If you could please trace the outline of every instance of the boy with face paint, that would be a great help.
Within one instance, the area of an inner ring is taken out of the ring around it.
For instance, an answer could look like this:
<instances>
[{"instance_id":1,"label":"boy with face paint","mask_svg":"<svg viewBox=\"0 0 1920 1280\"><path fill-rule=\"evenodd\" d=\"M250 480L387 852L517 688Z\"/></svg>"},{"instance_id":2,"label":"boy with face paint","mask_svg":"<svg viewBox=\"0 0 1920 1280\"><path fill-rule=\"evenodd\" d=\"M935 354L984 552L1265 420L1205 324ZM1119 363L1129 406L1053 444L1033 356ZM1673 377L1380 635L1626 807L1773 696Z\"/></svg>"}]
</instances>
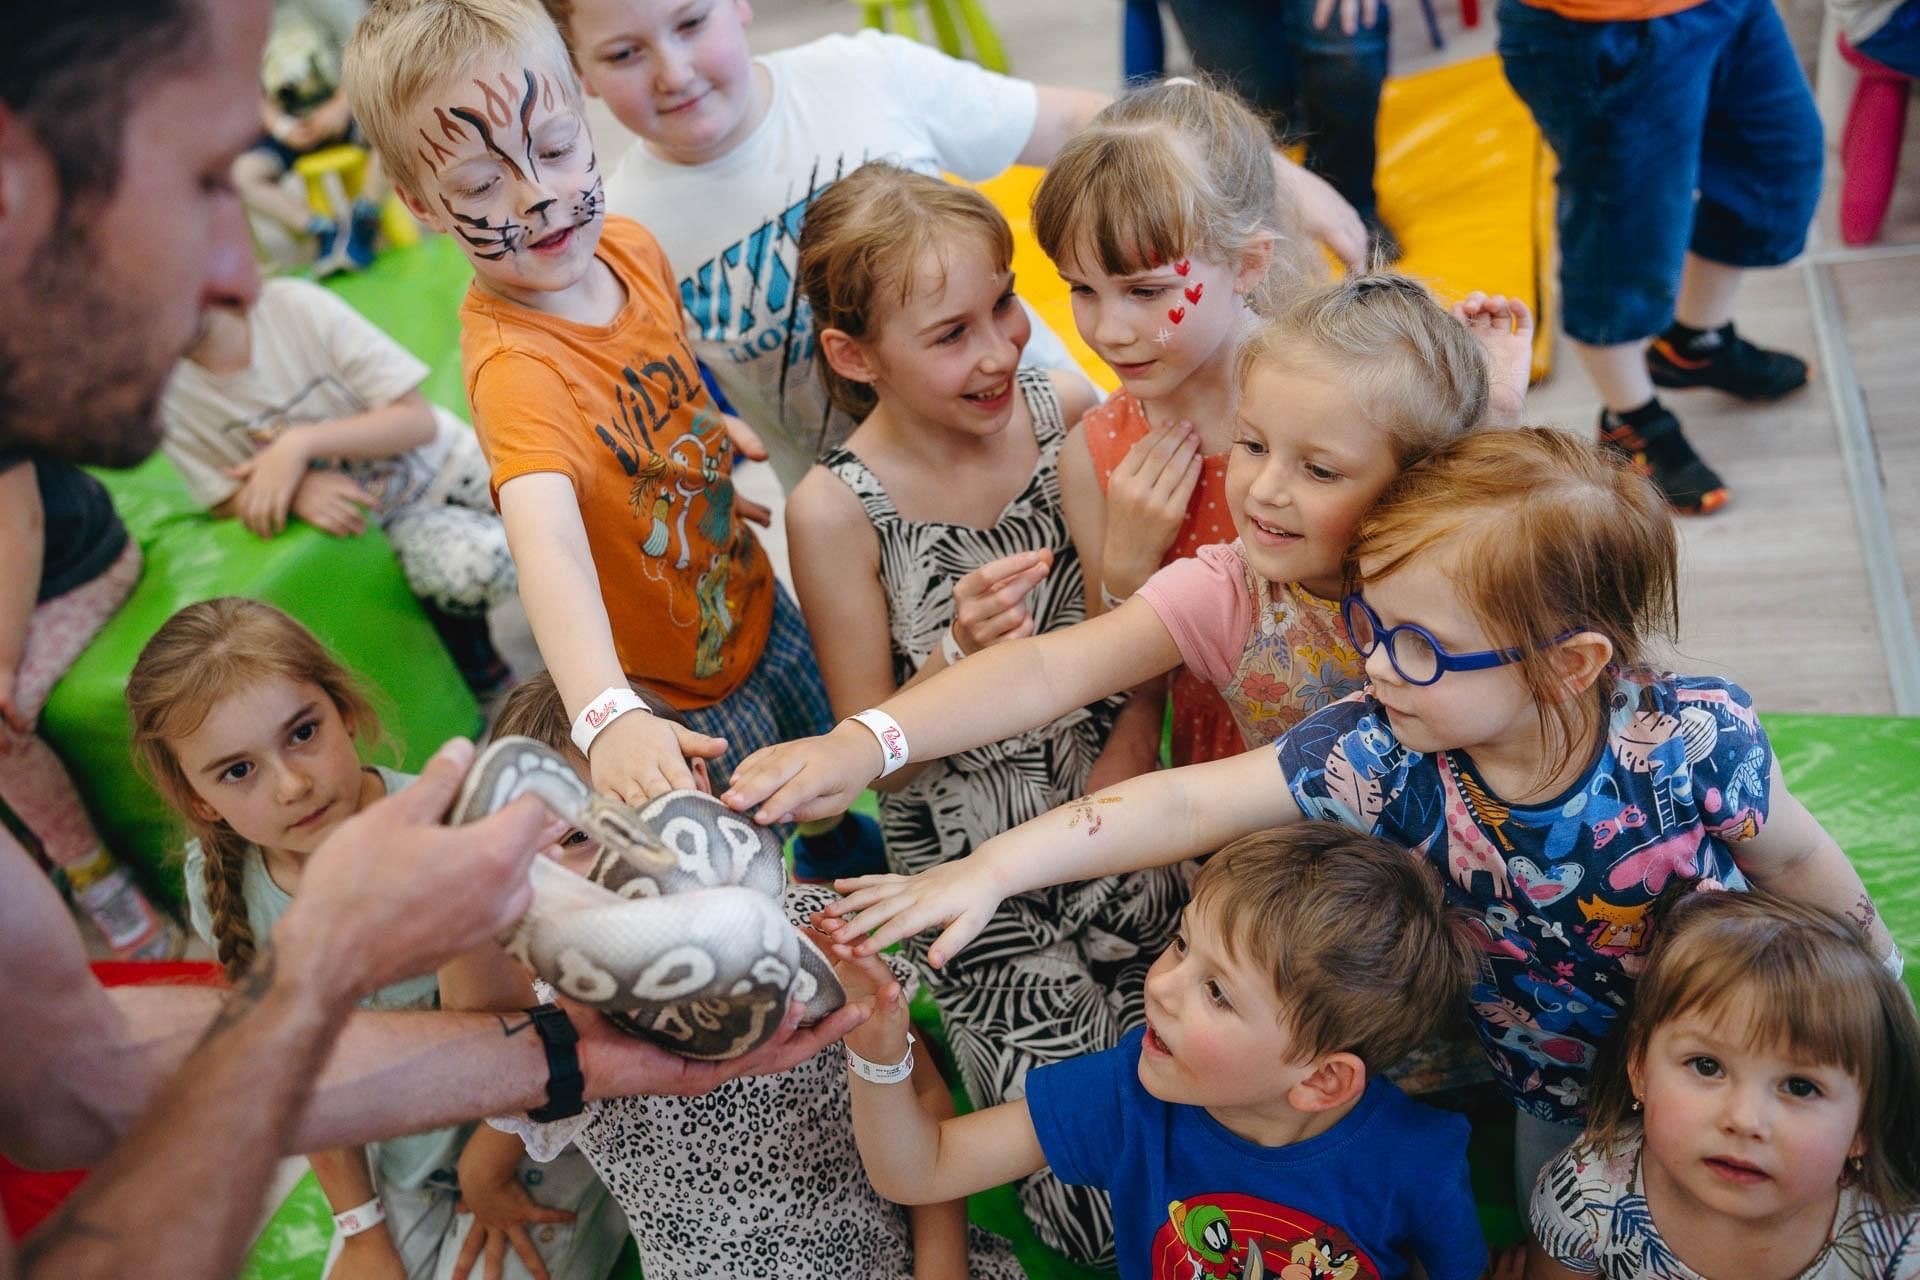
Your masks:
<instances>
[{"instance_id":1,"label":"boy with face paint","mask_svg":"<svg viewBox=\"0 0 1920 1280\"><path fill-rule=\"evenodd\" d=\"M582 109L583 96L559 33L532 0L383 0L368 11L346 53L345 79L354 111L410 210L458 241L476 278L462 307L463 357L469 396L537 643L564 701L596 789L633 804L692 782L686 757L723 760L830 724L829 706L798 609L778 586L732 487L734 449L763 458L757 439L714 407L681 324L679 294L659 245L638 223L605 216L602 177ZM623 673L643 679L686 716L686 726L647 714Z\"/></svg>"}]
</instances>

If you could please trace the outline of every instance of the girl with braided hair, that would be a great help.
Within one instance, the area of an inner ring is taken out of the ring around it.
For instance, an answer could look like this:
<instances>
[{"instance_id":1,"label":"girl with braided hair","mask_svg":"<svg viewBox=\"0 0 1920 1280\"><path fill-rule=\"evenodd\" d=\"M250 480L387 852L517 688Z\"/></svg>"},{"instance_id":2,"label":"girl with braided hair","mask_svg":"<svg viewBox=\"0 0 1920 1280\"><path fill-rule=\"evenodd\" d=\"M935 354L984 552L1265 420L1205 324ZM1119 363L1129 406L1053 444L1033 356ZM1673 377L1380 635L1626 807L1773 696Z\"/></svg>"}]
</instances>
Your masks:
<instances>
[{"instance_id":1,"label":"girl with braided hair","mask_svg":"<svg viewBox=\"0 0 1920 1280\"><path fill-rule=\"evenodd\" d=\"M188 827L185 887L193 928L215 948L230 980L245 974L298 890L307 860L332 832L366 805L413 782L412 775L362 764L359 744L379 739L379 722L362 684L304 626L276 608L230 596L189 605L166 622L144 648L126 688L136 753L160 793ZM490 1275L597 1280L608 1273L627 1234L624 1219L578 1155L537 1168L538 1193L480 1221L461 1209L456 1167L474 1129L467 1125L308 1156L336 1218L326 1275L346 1280L464 1276L484 1250ZM378 990L362 1003L376 1009L435 1008L439 1002L439 978L430 972ZM518 1141L489 1131L485 1143Z\"/></svg>"}]
</instances>

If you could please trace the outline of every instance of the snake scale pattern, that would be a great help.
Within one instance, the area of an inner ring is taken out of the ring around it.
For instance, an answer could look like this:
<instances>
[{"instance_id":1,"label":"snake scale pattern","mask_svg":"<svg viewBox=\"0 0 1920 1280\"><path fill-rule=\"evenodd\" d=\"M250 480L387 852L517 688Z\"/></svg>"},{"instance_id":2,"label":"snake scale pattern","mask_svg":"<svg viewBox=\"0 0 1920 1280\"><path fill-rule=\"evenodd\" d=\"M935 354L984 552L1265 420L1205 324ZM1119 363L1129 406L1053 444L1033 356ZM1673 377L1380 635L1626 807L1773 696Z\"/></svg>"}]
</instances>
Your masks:
<instances>
[{"instance_id":1,"label":"snake scale pattern","mask_svg":"<svg viewBox=\"0 0 1920 1280\"><path fill-rule=\"evenodd\" d=\"M790 1000L805 1005L803 1023L817 1022L844 1004L844 994L826 957L795 929L784 911L785 862L775 834L702 792L683 790L660 796L638 811L594 794L562 755L529 738L508 737L497 740L476 758L451 816L454 823L477 821L529 793L599 843L600 850L585 879L542 856L531 864L532 906L501 942L516 960L569 998L601 1012L622 1029L690 1059L728 1059L750 1052L773 1035Z\"/></svg>"}]
</instances>

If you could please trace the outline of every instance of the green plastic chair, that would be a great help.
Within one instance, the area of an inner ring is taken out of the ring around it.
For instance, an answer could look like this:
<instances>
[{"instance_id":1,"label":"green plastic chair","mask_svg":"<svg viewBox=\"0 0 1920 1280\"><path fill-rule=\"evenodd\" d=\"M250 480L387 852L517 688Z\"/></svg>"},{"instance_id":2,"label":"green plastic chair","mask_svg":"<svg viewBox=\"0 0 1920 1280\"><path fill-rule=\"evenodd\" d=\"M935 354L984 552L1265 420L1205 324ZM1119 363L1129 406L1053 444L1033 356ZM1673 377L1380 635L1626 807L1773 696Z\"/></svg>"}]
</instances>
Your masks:
<instances>
[{"instance_id":1,"label":"green plastic chair","mask_svg":"<svg viewBox=\"0 0 1920 1280\"><path fill-rule=\"evenodd\" d=\"M950 56L971 59L987 69L1004 74L1009 68L1003 45L995 27L978 0L923 0L934 35L934 43ZM864 26L924 41L915 0L854 0L861 10Z\"/></svg>"}]
</instances>

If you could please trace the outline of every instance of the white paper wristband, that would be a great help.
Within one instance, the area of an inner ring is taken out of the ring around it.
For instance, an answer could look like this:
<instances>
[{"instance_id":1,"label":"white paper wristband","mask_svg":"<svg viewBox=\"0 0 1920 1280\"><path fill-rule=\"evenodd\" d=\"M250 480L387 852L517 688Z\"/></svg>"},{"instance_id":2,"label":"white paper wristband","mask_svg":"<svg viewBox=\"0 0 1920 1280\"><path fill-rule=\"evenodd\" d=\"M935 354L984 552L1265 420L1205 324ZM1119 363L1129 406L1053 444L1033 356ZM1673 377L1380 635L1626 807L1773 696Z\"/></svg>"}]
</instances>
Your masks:
<instances>
[{"instance_id":1,"label":"white paper wristband","mask_svg":"<svg viewBox=\"0 0 1920 1280\"><path fill-rule=\"evenodd\" d=\"M940 648L947 666L956 665L969 655L962 649L951 624L942 634Z\"/></svg>"},{"instance_id":2,"label":"white paper wristband","mask_svg":"<svg viewBox=\"0 0 1920 1280\"><path fill-rule=\"evenodd\" d=\"M901 1061L894 1064L880 1064L864 1058L843 1042L849 1070L864 1080L879 1085L895 1084L906 1080L911 1076L914 1066L912 1048L915 1040L910 1030L907 1037L907 1049Z\"/></svg>"},{"instance_id":3,"label":"white paper wristband","mask_svg":"<svg viewBox=\"0 0 1920 1280\"><path fill-rule=\"evenodd\" d=\"M1103 611L1108 612L1116 610L1124 603L1126 598L1115 595L1103 581L1101 585L1099 594L1103 605Z\"/></svg>"},{"instance_id":4,"label":"white paper wristband","mask_svg":"<svg viewBox=\"0 0 1920 1280\"><path fill-rule=\"evenodd\" d=\"M877 709L868 709L847 718L862 724L877 740L883 753L883 767L880 776L886 777L908 763L909 751L906 735L896 720L886 713Z\"/></svg>"},{"instance_id":5,"label":"white paper wristband","mask_svg":"<svg viewBox=\"0 0 1920 1280\"><path fill-rule=\"evenodd\" d=\"M1905 961L1903 953L1897 943L1881 963L1896 981L1901 980L1904 973Z\"/></svg>"},{"instance_id":6,"label":"white paper wristband","mask_svg":"<svg viewBox=\"0 0 1920 1280\"><path fill-rule=\"evenodd\" d=\"M630 687L614 686L603 691L575 718L571 730L572 742L583 756L589 754L591 745L600 732L620 716L632 711L650 712L650 708Z\"/></svg>"},{"instance_id":7,"label":"white paper wristband","mask_svg":"<svg viewBox=\"0 0 1920 1280\"><path fill-rule=\"evenodd\" d=\"M376 1197L361 1205L343 1212L334 1214L333 1219L337 1232L343 1237L351 1237L363 1233L384 1222L386 1216L381 1201Z\"/></svg>"}]
</instances>

